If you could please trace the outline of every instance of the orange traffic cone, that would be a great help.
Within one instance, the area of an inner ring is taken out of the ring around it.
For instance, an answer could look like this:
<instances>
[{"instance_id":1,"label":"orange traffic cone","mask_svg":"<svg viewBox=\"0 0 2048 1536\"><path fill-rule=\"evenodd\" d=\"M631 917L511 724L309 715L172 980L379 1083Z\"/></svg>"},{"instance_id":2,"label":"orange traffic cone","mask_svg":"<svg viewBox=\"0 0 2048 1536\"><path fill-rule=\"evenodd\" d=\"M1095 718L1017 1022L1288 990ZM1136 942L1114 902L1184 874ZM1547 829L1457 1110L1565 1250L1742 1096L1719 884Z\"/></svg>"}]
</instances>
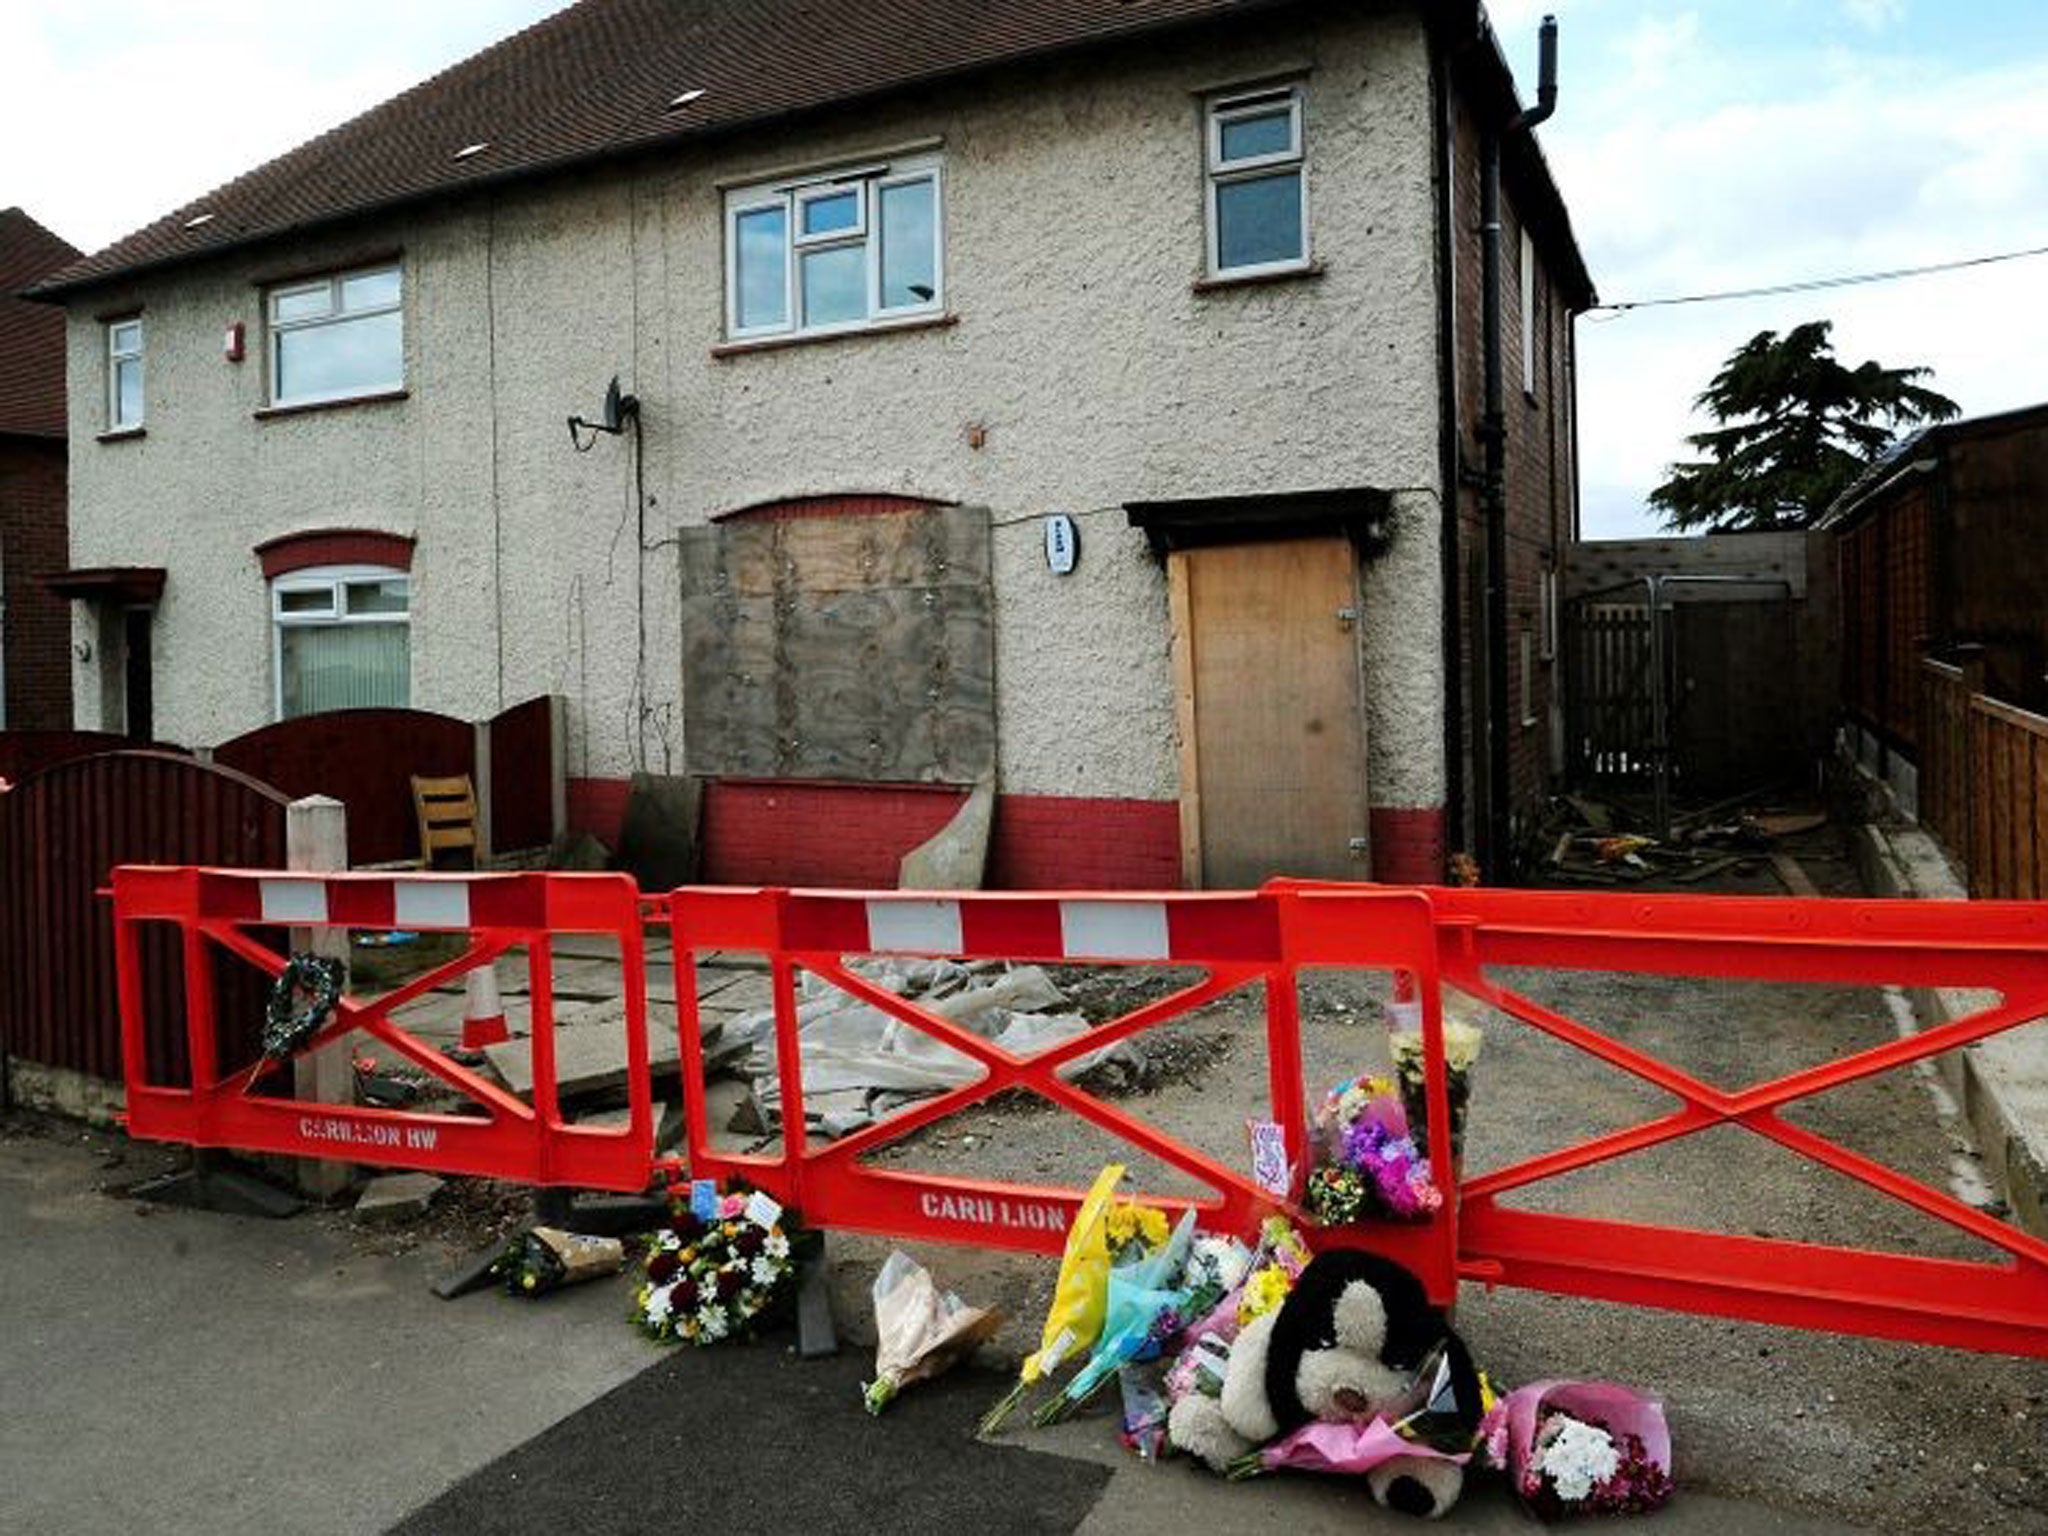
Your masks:
<instances>
[{"instance_id":1,"label":"orange traffic cone","mask_svg":"<svg viewBox=\"0 0 2048 1536\"><path fill-rule=\"evenodd\" d=\"M499 993L495 964L493 960L470 969L465 976L466 998L460 1043L464 1051L478 1051L486 1046L505 1042L511 1037Z\"/></svg>"}]
</instances>

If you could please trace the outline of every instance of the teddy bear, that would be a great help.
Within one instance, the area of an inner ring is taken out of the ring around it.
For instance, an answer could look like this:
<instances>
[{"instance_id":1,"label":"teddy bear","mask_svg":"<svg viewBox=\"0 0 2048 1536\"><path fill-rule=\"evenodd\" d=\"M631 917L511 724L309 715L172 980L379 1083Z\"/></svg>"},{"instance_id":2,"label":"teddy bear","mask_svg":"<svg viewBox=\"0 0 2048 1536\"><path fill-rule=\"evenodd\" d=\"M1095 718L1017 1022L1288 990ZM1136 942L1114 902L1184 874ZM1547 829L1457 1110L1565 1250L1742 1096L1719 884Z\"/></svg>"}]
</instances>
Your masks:
<instances>
[{"instance_id":1,"label":"teddy bear","mask_svg":"<svg viewBox=\"0 0 2048 1536\"><path fill-rule=\"evenodd\" d=\"M1441 1344L1449 1378L1449 1401L1459 1429L1479 1430L1480 1386L1470 1354L1412 1272L1381 1256L1355 1250L1331 1250L1310 1260L1279 1307L1245 1324L1230 1349L1219 1396L1189 1392L1173 1405L1168 1419L1168 1440L1216 1469L1314 1419L1364 1423L1410 1396L1425 1359ZM1463 1466L1441 1458L1399 1455L1366 1473L1372 1495L1383 1507L1427 1518L1439 1517L1454 1505L1463 1489Z\"/></svg>"}]
</instances>

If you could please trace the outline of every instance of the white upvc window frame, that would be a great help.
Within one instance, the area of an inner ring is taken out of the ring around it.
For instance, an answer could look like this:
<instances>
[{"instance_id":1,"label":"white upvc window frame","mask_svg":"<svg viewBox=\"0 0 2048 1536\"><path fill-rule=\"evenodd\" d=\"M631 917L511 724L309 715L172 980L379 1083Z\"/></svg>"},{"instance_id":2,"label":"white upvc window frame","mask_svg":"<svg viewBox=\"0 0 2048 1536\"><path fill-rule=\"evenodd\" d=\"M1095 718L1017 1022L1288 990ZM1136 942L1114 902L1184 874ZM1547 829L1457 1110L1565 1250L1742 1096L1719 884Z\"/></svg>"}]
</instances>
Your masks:
<instances>
[{"instance_id":1,"label":"white upvc window frame","mask_svg":"<svg viewBox=\"0 0 2048 1536\"><path fill-rule=\"evenodd\" d=\"M1305 138L1305 86L1299 82L1233 91L1210 97L1204 107L1205 233L1207 274L1213 279L1254 277L1307 270L1313 265L1308 165ZM1299 255L1281 260L1225 267L1222 263L1219 188L1238 181L1255 179L1287 167L1297 171L1301 240ZM1224 128L1237 120L1268 115L1283 100L1289 106L1290 142L1286 149L1263 154L1226 159L1223 152Z\"/></svg>"},{"instance_id":2,"label":"white upvc window frame","mask_svg":"<svg viewBox=\"0 0 2048 1536\"><path fill-rule=\"evenodd\" d=\"M273 720L284 721L283 678L283 635L285 628L377 624L405 626L409 653L412 585L410 572L392 567L360 564L311 567L277 576L270 581L271 654L273 687ZM405 583L407 606L403 613L382 612L355 614L348 611L347 592L350 584L397 581ZM324 591L331 596L325 611L285 611L285 594Z\"/></svg>"},{"instance_id":3,"label":"white upvc window frame","mask_svg":"<svg viewBox=\"0 0 2048 1536\"><path fill-rule=\"evenodd\" d=\"M726 339L733 341L839 335L886 328L904 321L943 315L945 306L945 195L942 156L920 153L883 164L845 168L796 179L735 188L725 193L724 262ZM882 302L882 204L887 189L928 181L933 188L933 291L931 299L885 307ZM749 213L780 208L785 220L782 321L745 327L740 320L740 219ZM857 245L863 248L866 316L820 325L804 323L799 264L804 253ZM855 226L807 234L803 229L804 209L811 203L854 191L859 215Z\"/></svg>"},{"instance_id":4,"label":"white upvc window frame","mask_svg":"<svg viewBox=\"0 0 2048 1536\"><path fill-rule=\"evenodd\" d=\"M107 431L112 432L131 431L142 427L146 419L146 335L143 315L133 314L105 322L105 342L107 365ZM120 374L122 363L135 364L139 383L138 391L141 401L137 414L131 419L122 417L121 408ZM122 346L122 333L133 330L133 346Z\"/></svg>"},{"instance_id":5,"label":"white upvc window frame","mask_svg":"<svg viewBox=\"0 0 2048 1536\"><path fill-rule=\"evenodd\" d=\"M264 292L267 393L272 408L331 403L389 394L405 388L404 263L398 259L270 285ZM280 387L283 353L279 336L383 314L396 314L399 318L397 369L393 378L353 386L347 389L286 396ZM350 280L387 273L396 275L398 292L391 302L343 309L344 285ZM315 292L326 292L329 307L321 314L279 319L280 301Z\"/></svg>"}]
</instances>

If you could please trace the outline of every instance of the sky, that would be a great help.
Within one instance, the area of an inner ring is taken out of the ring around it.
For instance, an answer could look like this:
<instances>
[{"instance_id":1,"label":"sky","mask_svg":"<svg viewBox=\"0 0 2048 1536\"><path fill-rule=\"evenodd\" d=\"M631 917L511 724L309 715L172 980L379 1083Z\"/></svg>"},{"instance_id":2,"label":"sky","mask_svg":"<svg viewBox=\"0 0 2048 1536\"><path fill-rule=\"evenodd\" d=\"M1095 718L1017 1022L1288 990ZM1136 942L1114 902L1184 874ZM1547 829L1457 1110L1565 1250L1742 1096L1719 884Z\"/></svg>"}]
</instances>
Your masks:
<instances>
[{"instance_id":1,"label":"sky","mask_svg":"<svg viewBox=\"0 0 2048 1536\"><path fill-rule=\"evenodd\" d=\"M1560 110L1539 132L1603 301L1629 301L1916 265L2048 244L2048 5L2035 0L1490 0L1490 12L1530 96L1538 17L1551 10L1560 18ZM355 0L343 9L252 0L8 0L9 45L0 50L0 207L18 204L76 245L94 250L558 7L557 0ZM1579 322L1583 525L1587 537L1635 537L1658 529L1644 498L1703 425L1692 403L1727 353L1759 331L1831 318L1839 357L1933 367L1932 382L1973 415L2048 398L2048 256L1931 277L1804 295L1588 315Z\"/></svg>"}]
</instances>

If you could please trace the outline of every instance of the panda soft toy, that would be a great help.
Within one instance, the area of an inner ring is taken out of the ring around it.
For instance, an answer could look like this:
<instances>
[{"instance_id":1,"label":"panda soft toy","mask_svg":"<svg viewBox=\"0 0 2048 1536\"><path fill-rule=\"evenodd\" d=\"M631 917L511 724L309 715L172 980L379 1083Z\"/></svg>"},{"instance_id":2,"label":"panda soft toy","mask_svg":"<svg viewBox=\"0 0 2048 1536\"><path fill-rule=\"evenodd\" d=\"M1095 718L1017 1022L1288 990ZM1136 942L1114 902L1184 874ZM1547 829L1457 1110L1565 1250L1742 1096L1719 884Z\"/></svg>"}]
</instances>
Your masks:
<instances>
[{"instance_id":1,"label":"panda soft toy","mask_svg":"<svg viewBox=\"0 0 2048 1536\"><path fill-rule=\"evenodd\" d=\"M1244 1326L1231 1348L1219 1397L1189 1392L1173 1405L1168 1422L1169 1441L1216 1469L1313 1419L1366 1423L1407 1396L1428 1354L1444 1344L1459 1427L1478 1433L1480 1386L1470 1355L1412 1272L1378 1255L1333 1249L1309 1261L1280 1307ZM1462 1493L1463 1467L1451 1461L1419 1455L1394 1457L1366 1474L1373 1496L1384 1507L1427 1518L1442 1516Z\"/></svg>"}]
</instances>

